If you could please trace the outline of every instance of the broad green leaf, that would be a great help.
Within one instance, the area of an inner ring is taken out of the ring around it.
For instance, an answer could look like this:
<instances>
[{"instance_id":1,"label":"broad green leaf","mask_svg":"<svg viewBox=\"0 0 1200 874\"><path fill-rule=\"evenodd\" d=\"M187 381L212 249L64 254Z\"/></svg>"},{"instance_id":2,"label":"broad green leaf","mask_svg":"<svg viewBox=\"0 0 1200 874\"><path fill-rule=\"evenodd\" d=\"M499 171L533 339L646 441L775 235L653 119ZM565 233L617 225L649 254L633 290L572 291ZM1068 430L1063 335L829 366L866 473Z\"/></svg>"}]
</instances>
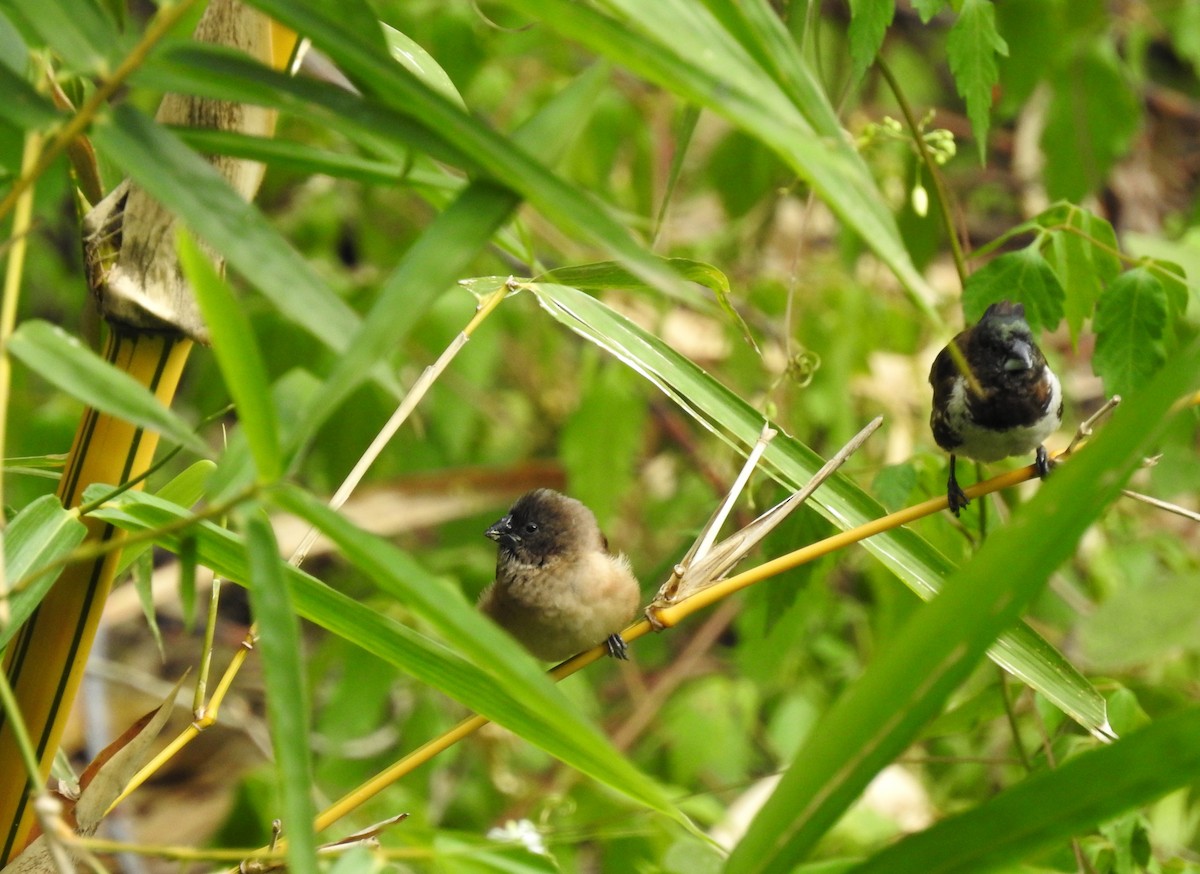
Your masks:
<instances>
[{"instance_id":1,"label":"broad green leaf","mask_svg":"<svg viewBox=\"0 0 1200 874\"><path fill-rule=\"evenodd\" d=\"M126 103L114 108L110 118L96 123L92 135L96 147L156 199L178 214L192 231L215 248L283 314L334 350L343 351L359 323L357 316L268 223L253 206L242 199L208 163L184 146L177 138ZM390 375L377 375L387 387L395 384Z\"/></svg>"},{"instance_id":2,"label":"broad green leaf","mask_svg":"<svg viewBox=\"0 0 1200 874\"><path fill-rule=\"evenodd\" d=\"M263 511L252 507L244 517L249 576L249 599L258 631L258 644L265 681L267 711L286 828L288 869L303 874L314 874L318 871L316 838L312 826L314 819L312 764L310 756L309 698L304 679L306 673L299 628L273 531Z\"/></svg>"},{"instance_id":3,"label":"broad green leaf","mask_svg":"<svg viewBox=\"0 0 1200 874\"><path fill-rule=\"evenodd\" d=\"M973 874L1000 869L1054 844L1062 844L1108 820L1200 779L1200 709L1193 707L1165 717L1108 746L1080 754L1052 770L1042 772L967 811L903 839L852 870L857 874L890 874L903 871Z\"/></svg>"},{"instance_id":4,"label":"broad green leaf","mask_svg":"<svg viewBox=\"0 0 1200 874\"><path fill-rule=\"evenodd\" d=\"M110 364L60 328L40 320L30 320L21 324L8 341L8 350L35 373L69 395L99 410L151 430L200 454L206 454L208 450L205 444L184 421L158 400L151 391L133 377Z\"/></svg>"},{"instance_id":5,"label":"broad green leaf","mask_svg":"<svg viewBox=\"0 0 1200 874\"><path fill-rule=\"evenodd\" d=\"M887 28L891 25L895 12L895 0L850 0L851 20L849 31L850 54L853 66L852 71L852 78L857 81L874 61L883 43Z\"/></svg>"},{"instance_id":6,"label":"broad green leaf","mask_svg":"<svg viewBox=\"0 0 1200 874\"><path fill-rule=\"evenodd\" d=\"M1200 341L1181 354L1178 367L1163 370L1152 385L1120 408L1100 434L1042 485L1036 496L1004 527L992 533L972 560L949 578L940 596L918 610L878 653L862 675L837 700L808 737L791 766L730 857L726 870L733 873L785 870L802 860L861 792L876 773L914 741L922 726L934 718L995 638L1016 620L1058 567L1071 557L1087 528L1114 499L1168 424L1174 400L1200 383ZM922 866L887 870L931 870Z\"/></svg>"},{"instance_id":7,"label":"broad green leaf","mask_svg":"<svg viewBox=\"0 0 1200 874\"><path fill-rule=\"evenodd\" d=\"M969 325L979 320L988 306L1002 300L1024 303L1027 321L1034 333L1055 328L1063 316L1064 292L1054 271L1034 244L1023 249L998 256L968 277L962 296L964 318Z\"/></svg>"},{"instance_id":8,"label":"broad green leaf","mask_svg":"<svg viewBox=\"0 0 1200 874\"><path fill-rule=\"evenodd\" d=\"M989 128L993 88L998 80L997 54L1007 55L1008 46L996 30L994 9L991 0L963 0L958 17L947 37L946 53L959 95L963 97L967 106L967 112L976 141L981 164L986 162L987 138Z\"/></svg>"},{"instance_id":9,"label":"broad green leaf","mask_svg":"<svg viewBox=\"0 0 1200 874\"><path fill-rule=\"evenodd\" d=\"M1172 315L1176 319L1182 319L1187 308L1189 293L1185 271L1180 265L1161 259L1156 259L1148 266L1152 268L1163 285Z\"/></svg>"},{"instance_id":10,"label":"broad green leaf","mask_svg":"<svg viewBox=\"0 0 1200 874\"><path fill-rule=\"evenodd\" d=\"M240 425L246 436L255 464L260 482L271 482L278 478L282 471L279 431L264 360L246 313L206 256L187 233L180 233L177 243L181 266L191 286L211 337L212 349L227 389L235 404Z\"/></svg>"},{"instance_id":11,"label":"broad green leaf","mask_svg":"<svg viewBox=\"0 0 1200 874\"><path fill-rule=\"evenodd\" d=\"M7 0L8 13L30 34L35 34L60 57L64 64L75 72L104 75L110 73L112 61L120 55L123 45L115 25L105 9L93 0Z\"/></svg>"},{"instance_id":12,"label":"broad green leaf","mask_svg":"<svg viewBox=\"0 0 1200 874\"><path fill-rule=\"evenodd\" d=\"M5 572L8 584L12 585L42 568L63 558L83 540L86 530L76 511L66 510L55 495L45 495L29 503L7 525L3 537ZM58 573L45 573L17 592L9 595L9 621L0 627L0 651L4 648L41 601L57 578Z\"/></svg>"},{"instance_id":13,"label":"broad green leaf","mask_svg":"<svg viewBox=\"0 0 1200 874\"><path fill-rule=\"evenodd\" d=\"M763 422L762 415L689 360L592 297L570 287L550 284L535 284L530 287L544 307L564 325L617 357L661 390L683 410L744 456L758 439ZM1091 732L1105 737L1109 733L1103 699L1066 659L1022 622L998 639L989 654L996 663L1039 691ZM909 529L903 528L870 537L861 544L923 600L933 599L953 567L944 556ZM844 530L863 525L886 514L886 510L840 473L826 482L810 500L821 514ZM790 436L781 432L765 451L763 470L794 489L800 487L823 465L824 460Z\"/></svg>"},{"instance_id":14,"label":"broad green leaf","mask_svg":"<svg viewBox=\"0 0 1200 874\"><path fill-rule=\"evenodd\" d=\"M1125 154L1141 123L1142 107L1134 87L1120 67L1121 62L1111 50L1097 44L1074 54L1067 62L1054 70L1050 80L1053 96L1046 112L1046 123L1040 143L1046 160L1043 174L1048 194L1053 197L1077 202L1100 188L1116 160Z\"/></svg>"},{"instance_id":15,"label":"broad green leaf","mask_svg":"<svg viewBox=\"0 0 1200 874\"><path fill-rule=\"evenodd\" d=\"M1144 266L1125 272L1113 282L1098 302L1093 325L1096 337L1092 368L1103 379L1107 393L1126 395L1144 386L1166 361L1165 345L1163 340L1167 315L1167 298L1162 283L1155 274Z\"/></svg>"},{"instance_id":16,"label":"broad green leaf","mask_svg":"<svg viewBox=\"0 0 1200 874\"><path fill-rule=\"evenodd\" d=\"M1107 221L1085 210L1071 206L1066 219L1066 229L1059 229L1052 237L1051 254L1055 270L1065 292L1064 309L1073 342L1077 341L1084 322L1090 317L1105 285L1118 275L1121 268L1116 237L1112 227Z\"/></svg>"},{"instance_id":17,"label":"broad green leaf","mask_svg":"<svg viewBox=\"0 0 1200 874\"><path fill-rule=\"evenodd\" d=\"M377 609L345 596L290 565L283 566L295 611L304 618L340 636L510 730L565 762L641 803L681 821L683 816L663 797L662 790L620 756L548 679L522 649L464 600L445 580L430 575L405 553L364 532L304 494L290 490L277 493L290 510L320 520L322 529L379 589L403 600L406 607L445 632L452 643L472 656L470 662L455 650L392 620ZM191 513L153 496L131 491L112 499L92 515L131 531L162 530L159 544L177 551L182 537L178 525ZM236 535L205 521L188 528L187 536L195 538L199 563L228 579L245 586L250 578L244 545ZM102 489L88 489L87 499L104 495Z\"/></svg>"}]
</instances>

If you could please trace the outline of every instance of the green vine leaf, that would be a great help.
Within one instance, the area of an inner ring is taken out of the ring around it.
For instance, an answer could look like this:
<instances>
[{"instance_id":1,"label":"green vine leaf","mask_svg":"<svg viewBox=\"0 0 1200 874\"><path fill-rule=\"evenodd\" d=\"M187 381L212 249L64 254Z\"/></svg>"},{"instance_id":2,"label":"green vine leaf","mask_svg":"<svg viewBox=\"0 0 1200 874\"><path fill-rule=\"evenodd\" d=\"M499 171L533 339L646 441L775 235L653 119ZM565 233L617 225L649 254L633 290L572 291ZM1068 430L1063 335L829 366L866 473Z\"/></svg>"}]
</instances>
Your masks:
<instances>
[{"instance_id":1,"label":"green vine leaf","mask_svg":"<svg viewBox=\"0 0 1200 874\"><path fill-rule=\"evenodd\" d=\"M988 306L1002 300L1024 303L1028 323L1034 332L1045 329L1052 329L1064 318L1064 290L1048 261L1043 257L1035 244L1018 251L1000 255L969 277L963 292L963 307L965 320L971 324L981 317Z\"/></svg>"},{"instance_id":2,"label":"green vine leaf","mask_svg":"<svg viewBox=\"0 0 1200 874\"><path fill-rule=\"evenodd\" d=\"M1008 56L1008 46L996 29L994 8L990 0L964 0L958 19L948 35L946 51L958 93L967 103L967 111L976 140L981 164L985 162L993 88L998 80L997 54Z\"/></svg>"},{"instance_id":3,"label":"green vine leaf","mask_svg":"<svg viewBox=\"0 0 1200 874\"><path fill-rule=\"evenodd\" d=\"M1103 380L1107 393L1127 394L1143 386L1166 362L1164 335L1167 318L1167 293L1160 279L1148 268L1140 267L1121 274L1099 300L1094 321L1096 341L1092 368Z\"/></svg>"}]
</instances>

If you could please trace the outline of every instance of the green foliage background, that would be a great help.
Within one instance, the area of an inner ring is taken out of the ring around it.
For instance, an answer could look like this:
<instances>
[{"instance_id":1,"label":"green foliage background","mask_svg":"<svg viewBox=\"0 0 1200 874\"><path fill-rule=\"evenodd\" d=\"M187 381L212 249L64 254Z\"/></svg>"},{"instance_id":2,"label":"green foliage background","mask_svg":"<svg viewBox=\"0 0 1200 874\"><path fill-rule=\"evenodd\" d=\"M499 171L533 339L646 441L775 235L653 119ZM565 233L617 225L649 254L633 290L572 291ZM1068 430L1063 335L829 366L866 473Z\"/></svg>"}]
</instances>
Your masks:
<instances>
[{"instance_id":1,"label":"green foliage background","mask_svg":"<svg viewBox=\"0 0 1200 874\"><path fill-rule=\"evenodd\" d=\"M176 418L145 421L190 447L150 487L206 454L217 461L203 504L234 500L229 534L210 522L159 539L250 588L269 663L264 678L275 763L255 754L217 782L232 807L214 839L229 847L264 844L272 817L322 808L475 709L503 725L460 744L379 795L323 839L407 810L382 841L405 870L538 871L880 870L1188 871L1200 868L1196 683L1200 614L1197 523L1116 497L1122 484L1192 508L1200 485L1195 408L1169 409L1197 389L1200 249L1193 150L1200 114L1200 16L1187 0L1108 5L1087 0L814 4L685 0L344 3L253 2L311 38L359 89L280 76L176 35L152 51L119 101L89 129L109 185L130 174L229 260L224 281L181 245L215 344L194 356L174 413L196 424L236 401L238 416L198 427L205 454ZM1057 447L1112 392L1127 400L1095 441L1041 486L973 502L959 525L943 512L779 576L665 634L638 639L631 667L602 663L558 687L470 606L491 577L493 554L480 532L521 488L556 482L589 504L652 595L730 483L765 416L783 431L738 510L744 518L779 499L877 414L884 430L760 549L769 558L944 492L945 461L927 432L929 361L961 325L1001 298L1023 301L1069 400ZM90 329L70 177L61 159L37 182L36 228L22 284L6 456L43 458L68 447L83 400L160 418L44 321L85 337ZM19 175L23 134L61 121L41 92L47 66L77 100L113 69L146 27L139 13L87 0L13 0L0 7L0 162L6 187ZM466 324L482 296L512 276L528 281L485 321L372 471L370 487L399 498L430 491L461 502L450 520L380 540L320 508L416 378ZM282 108L273 142L161 129L149 119L162 91L173 89ZM54 483L9 466L10 542L39 555L9 570L53 562L75 536L44 499ZM338 545L306 575L280 567L262 510L298 515ZM262 159L270 169L255 208L243 208L197 157L212 150ZM183 510L128 493L96 514L131 530L162 528ZM904 812L851 803L889 761L917 787ZM486 835L511 820L542 836L546 856ZM894 79L940 164L923 164L888 78ZM778 772L781 788L757 817L734 814ZM395 55L411 41L429 54L416 77ZM735 850L729 858L698 834L722 823ZM982 658L987 648L1036 687L1013 681ZM194 653L197 636L169 628L168 646ZM373 869L383 858L362 853L338 866ZM956 265L948 225L970 256Z\"/></svg>"}]
</instances>

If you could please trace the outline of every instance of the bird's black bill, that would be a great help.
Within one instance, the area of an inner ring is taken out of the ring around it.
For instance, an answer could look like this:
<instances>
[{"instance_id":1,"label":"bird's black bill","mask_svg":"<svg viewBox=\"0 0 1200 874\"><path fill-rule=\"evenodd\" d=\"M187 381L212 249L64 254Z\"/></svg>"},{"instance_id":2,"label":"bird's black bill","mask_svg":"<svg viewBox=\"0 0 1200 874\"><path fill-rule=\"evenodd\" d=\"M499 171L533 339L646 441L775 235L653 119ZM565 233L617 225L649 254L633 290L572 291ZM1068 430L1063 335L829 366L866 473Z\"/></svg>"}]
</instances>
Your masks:
<instances>
[{"instance_id":1,"label":"bird's black bill","mask_svg":"<svg viewBox=\"0 0 1200 874\"><path fill-rule=\"evenodd\" d=\"M606 638L605 645L609 656L616 659L624 660L628 660L628 646L620 634L615 633L610 635Z\"/></svg>"}]
</instances>

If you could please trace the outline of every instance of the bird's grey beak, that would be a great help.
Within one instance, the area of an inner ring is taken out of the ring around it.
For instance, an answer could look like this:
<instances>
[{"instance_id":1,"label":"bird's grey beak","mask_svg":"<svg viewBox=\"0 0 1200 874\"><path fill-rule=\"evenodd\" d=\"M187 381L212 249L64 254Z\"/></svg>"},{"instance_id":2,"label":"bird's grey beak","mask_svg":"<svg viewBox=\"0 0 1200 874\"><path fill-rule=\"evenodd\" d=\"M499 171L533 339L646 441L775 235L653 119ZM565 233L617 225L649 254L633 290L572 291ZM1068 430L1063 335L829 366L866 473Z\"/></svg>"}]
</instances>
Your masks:
<instances>
[{"instance_id":1,"label":"bird's grey beak","mask_svg":"<svg viewBox=\"0 0 1200 874\"><path fill-rule=\"evenodd\" d=\"M1022 371L1031 369L1033 365L1033 359L1032 350L1029 344L1022 341L1016 341L1011 344L1008 357L1005 362L1004 367L1005 371Z\"/></svg>"},{"instance_id":2,"label":"bird's grey beak","mask_svg":"<svg viewBox=\"0 0 1200 874\"><path fill-rule=\"evenodd\" d=\"M484 532L485 536L497 542L504 540L512 542L518 539L513 535L512 526L512 520L510 515L506 515L494 523Z\"/></svg>"}]
</instances>

